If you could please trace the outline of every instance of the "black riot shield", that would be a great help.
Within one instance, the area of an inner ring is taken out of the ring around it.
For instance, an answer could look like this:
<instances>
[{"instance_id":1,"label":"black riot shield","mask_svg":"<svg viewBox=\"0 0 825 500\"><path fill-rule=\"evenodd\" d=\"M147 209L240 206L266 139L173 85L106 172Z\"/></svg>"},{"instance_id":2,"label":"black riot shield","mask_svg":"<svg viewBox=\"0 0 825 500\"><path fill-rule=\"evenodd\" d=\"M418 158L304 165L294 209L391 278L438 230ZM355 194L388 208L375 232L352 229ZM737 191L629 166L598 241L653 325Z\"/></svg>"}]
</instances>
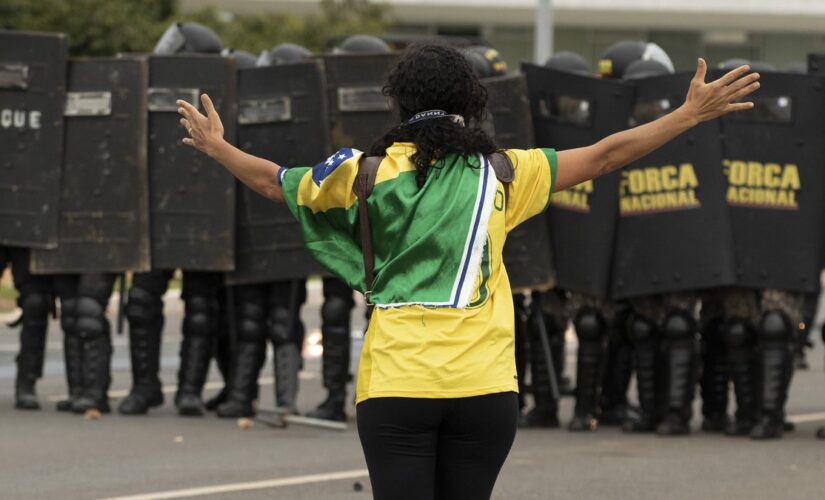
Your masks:
<instances>
[{"instance_id":1,"label":"black riot shield","mask_svg":"<svg viewBox=\"0 0 825 500\"><path fill-rule=\"evenodd\" d=\"M150 56L148 101L149 121L148 156L150 187L151 255L153 269L175 269L210 271L231 271L234 267L235 180L225 169L205 155L181 143L186 132L180 127L175 100L182 99L201 109L199 94L208 93L223 121L226 139L232 140L235 136L236 110L235 89L236 69L231 58L209 55Z\"/></svg>"},{"instance_id":2,"label":"black riot shield","mask_svg":"<svg viewBox=\"0 0 825 500\"><path fill-rule=\"evenodd\" d=\"M31 33L0 30L0 172L0 244L36 248L53 248L57 246L61 165L63 141L63 117L67 48L65 37L60 34Z\"/></svg>"},{"instance_id":3,"label":"black riot shield","mask_svg":"<svg viewBox=\"0 0 825 500\"><path fill-rule=\"evenodd\" d=\"M612 287L615 299L716 287L733 284L734 278L734 259L729 212L724 200L725 183L720 171L722 156L719 121L711 121L697 126L653 153L626 167L620 172L619 189L619 220L617 230ZM684 100L692 76L686 73L645 79L636 81L636 99L630 119L631 126L651 121L677 108Z\"/></svg>"},{"instance_id":4,"label":"black riot shield","mask_svg":"<svg viewBox=\"0 0 825 500\"><path fill-rule=\"evenodd\" d=\"M331 132L331 142L334 149L350 147L365 151L387 131L398 124L398 116L396 111L392 110L389 97L383 95L382 90L387 75L399 59L398 54L340 54L324 56Z\"/></svg>"},{"instance_id":5,"label":"black riot shield","mask_svg":"<svg viewBox=\"0 0 825 500\"><path fill-rule=\"evenodd\" d=\"M525 64L523 70L526 76L537 145L562 150L590 145L610 134L626 128L633 97L633 87L617 80L604 80L555 70L533 65ZM548 212L558 284L559 288L606 298L609 294L618 198L618 174L614 173L554 194Z\"/></svg>"},{"instance_id":6,"label":"black riot shield","mask_svg":"<svg viewBox=\"0 0 825 500\"><path fill-rule=\"evenodd\" d=\"M755 103L755 109L727 116L722 122L724 134L724 154L723 171L727 180L726 200L730 208L736 256L736 283L745 287L776 288L791 291L815 293L819 288L825 220L825 145L821 138L825 125L825 78L818 76L764 72L760 78L761 88L749 99Z\"/></svg>"},{"instance_id":7,"label":"black riot shield","mask_svg":"<svg viewBox=\"0 0 825 500\"><path fill-rule=\"evenodd\" d=\"M543 216L537 216L523 223L508 235L503 256L511 286L515 290L548 290L556 284L547 225ZM526 85L524 75L510 75L485 79L483 82L488 92L488 114L498 147L525 149L533 147L533 131Z\"/></svg>"},{"instance_id":8,"label":"black riot shield","mask_svg":"<svg viewBox=\"0 0 825 500\"><path fill-rule=\"evenodd\" d=\"M318 60L300 63L240 70L238 74L238 146L248 153L275 161L284 166L312 165L329 154L328 127L322 63ZM234 285L304 278L321 272L321 268L305 251L299 225L286 206L273 203L244 186L239 186L238 200L235 272L227 274L227 283Z\"/></svg>"},{"instance_id":9,"label":"black riot shield","mask_svg":"<svg viewBox=\"0 0 825 500\"><path fill-rule=\"evenodd\" d=\"M59 236L59 247L54 250L34 250L31 255L32 271L40 273L110 272L145 271L150 268L149 247L148 185L146 162L146 91L148 80L148 62L144 59L123 59L98 58L71 60L69 66L64 130L65 134Z\"/></svg>"}]
</instances>

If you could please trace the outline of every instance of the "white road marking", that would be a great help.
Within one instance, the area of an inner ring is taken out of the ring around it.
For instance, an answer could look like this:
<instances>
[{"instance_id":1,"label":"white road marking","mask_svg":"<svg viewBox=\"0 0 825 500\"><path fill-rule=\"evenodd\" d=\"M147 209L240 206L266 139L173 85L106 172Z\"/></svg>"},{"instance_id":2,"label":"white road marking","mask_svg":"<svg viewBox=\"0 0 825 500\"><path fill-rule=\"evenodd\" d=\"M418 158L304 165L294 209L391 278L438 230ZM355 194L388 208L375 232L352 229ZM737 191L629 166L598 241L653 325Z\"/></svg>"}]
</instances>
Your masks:
<instances>
[{"instance_id":1,"label":"white road marking","mask_svg":"<svg viewBox=\"0 0 825 500\"><path fill-rule=\"evenodd\" d=\"M316 380L320 379L320 374L313 372L299 372L299 379L304 380ZM110 390L108 394L110 398L118 399L126 397L129 393L129 390ZM219 390L223 388L224 383L219 381L214 381L205 383L204 390ZM261 377L258 381L258 385L265 386L274 385L275 377ZM68 398L68 394L61 394L59 395L53 395L46 398L50 402L57 402ZM175 393L177 389L177 385L166 385L162 387L163 394L170 394Z\"/></svg>"},{"instance_id":2,"label":"white road marking","mask_svg":"<svg viewBox=\"0 0 825 500\"><path fill-rule=\"evenodd\" d=\"M803 423L821 421L825 420L825 412L820 412L816 413L813 413L794 415L788 417L788 420L794 423Z\"/></svg>"},{"instance_id":3,"label":"white road marking","mask_svg":"<svg viewBox=\"0 0 825 500\"><path fill-rule=\"evenodd\" d=\"M112 497L102 500L151 500L174 499L234 492L276 488L287 486L299 485L367 477L369 472L365 469L298 476L267 480L200 487L116 497Z\"/></svg>"}]
</instances>

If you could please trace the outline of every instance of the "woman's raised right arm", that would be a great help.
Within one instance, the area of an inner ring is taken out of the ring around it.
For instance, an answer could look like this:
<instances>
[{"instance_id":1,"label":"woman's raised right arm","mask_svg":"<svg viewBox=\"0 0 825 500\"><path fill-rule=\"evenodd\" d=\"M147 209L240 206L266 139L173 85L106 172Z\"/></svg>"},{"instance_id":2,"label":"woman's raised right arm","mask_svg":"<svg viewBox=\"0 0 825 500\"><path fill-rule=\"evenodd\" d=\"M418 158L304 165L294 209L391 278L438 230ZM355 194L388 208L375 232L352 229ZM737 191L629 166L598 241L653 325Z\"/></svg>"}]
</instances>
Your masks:
<instances>
[{"instance_id":1,"label":"woman's raised right arm","mask_svg":"<svg viewBox=\"0 0 825 500\"><path fill-rule=\"evenodd\" d=\"M202 105L206 111L206 117L192 105L182 100L177 101L178 107L178 113L182 116L180 123L189 132L189 137L183 139L183 143L193 147L206 154L222 165L241 181L249 187L263 196L275 202L284 202L283 193L278 179L283 168L273 162L246 153L228 143L224 138L224 127L211 99L204 93L201 97Z\"/></svg>"}]
</instances>

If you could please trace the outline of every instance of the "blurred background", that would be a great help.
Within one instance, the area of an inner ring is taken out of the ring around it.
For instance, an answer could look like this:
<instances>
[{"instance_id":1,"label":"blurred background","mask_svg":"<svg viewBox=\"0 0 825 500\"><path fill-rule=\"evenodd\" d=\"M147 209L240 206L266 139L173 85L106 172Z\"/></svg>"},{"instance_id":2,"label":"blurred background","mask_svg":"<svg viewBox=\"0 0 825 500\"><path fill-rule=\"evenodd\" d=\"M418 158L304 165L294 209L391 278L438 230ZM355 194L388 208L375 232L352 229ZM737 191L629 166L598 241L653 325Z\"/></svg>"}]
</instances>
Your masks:
<instances>
[{"instance_id":1,"label":"blurred background","mask_svg":"<svg viewBox=\"0 0 825 500\"><path fill-rule=\"evenodd\" d=\"M107 55L116 52L148 51L172 19L198 21L214 29L228 47L239 47L256 52L286 40L317 51L331 45L342 35L357 32L404 36L426 34L449 35L486 41L512 63L533 59L536 0L341 0L0 0L0 28L67 32L73 55ZM555 29L554 50L581 53L592 66L607 47L618 40L645 40L659 44L671 57L677 68L692 67L697 56L705 56L711 65L733 57L764 61L779 67L803 58L807 53L825 50L825 2L816 0L566 0L553 0Z\"/></svg>"}]
</instances>

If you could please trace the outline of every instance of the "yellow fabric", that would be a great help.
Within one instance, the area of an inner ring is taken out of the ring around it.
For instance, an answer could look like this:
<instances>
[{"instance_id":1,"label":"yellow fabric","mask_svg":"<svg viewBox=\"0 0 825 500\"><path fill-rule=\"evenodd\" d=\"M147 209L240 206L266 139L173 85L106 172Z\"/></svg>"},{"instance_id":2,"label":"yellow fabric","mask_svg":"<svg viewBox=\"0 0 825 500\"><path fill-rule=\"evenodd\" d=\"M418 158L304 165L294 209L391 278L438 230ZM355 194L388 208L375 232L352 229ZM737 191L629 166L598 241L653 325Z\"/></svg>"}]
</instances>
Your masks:
<instances>
[{"instance_id":1,"label":"yellow fabric","mask_svg":"<svg viewBox=\"0 0 825 500\"><path fill-rule=\"evenodd\" d=\"M502 261L502 254L507 232L525 220L543 211L548 204L553 181L551 171L555 172L555 156L538 149L526 151L516 150L507 151L515 167L515 177L508 190L510 199L504 203L504 187L500 183L488 229L486 256L481 260L482 272L478 273L477 291L470 307L463 309L414 306L374 310L362 350L357 382L356 402L379 397L447 398L467 397L518 390L514 349L514 315L511 289ZM394 147L388 150L388 163L395 166L393 170L404 171L413 169L407 157L412 149Z\"/></svg>"}]
</instances>

